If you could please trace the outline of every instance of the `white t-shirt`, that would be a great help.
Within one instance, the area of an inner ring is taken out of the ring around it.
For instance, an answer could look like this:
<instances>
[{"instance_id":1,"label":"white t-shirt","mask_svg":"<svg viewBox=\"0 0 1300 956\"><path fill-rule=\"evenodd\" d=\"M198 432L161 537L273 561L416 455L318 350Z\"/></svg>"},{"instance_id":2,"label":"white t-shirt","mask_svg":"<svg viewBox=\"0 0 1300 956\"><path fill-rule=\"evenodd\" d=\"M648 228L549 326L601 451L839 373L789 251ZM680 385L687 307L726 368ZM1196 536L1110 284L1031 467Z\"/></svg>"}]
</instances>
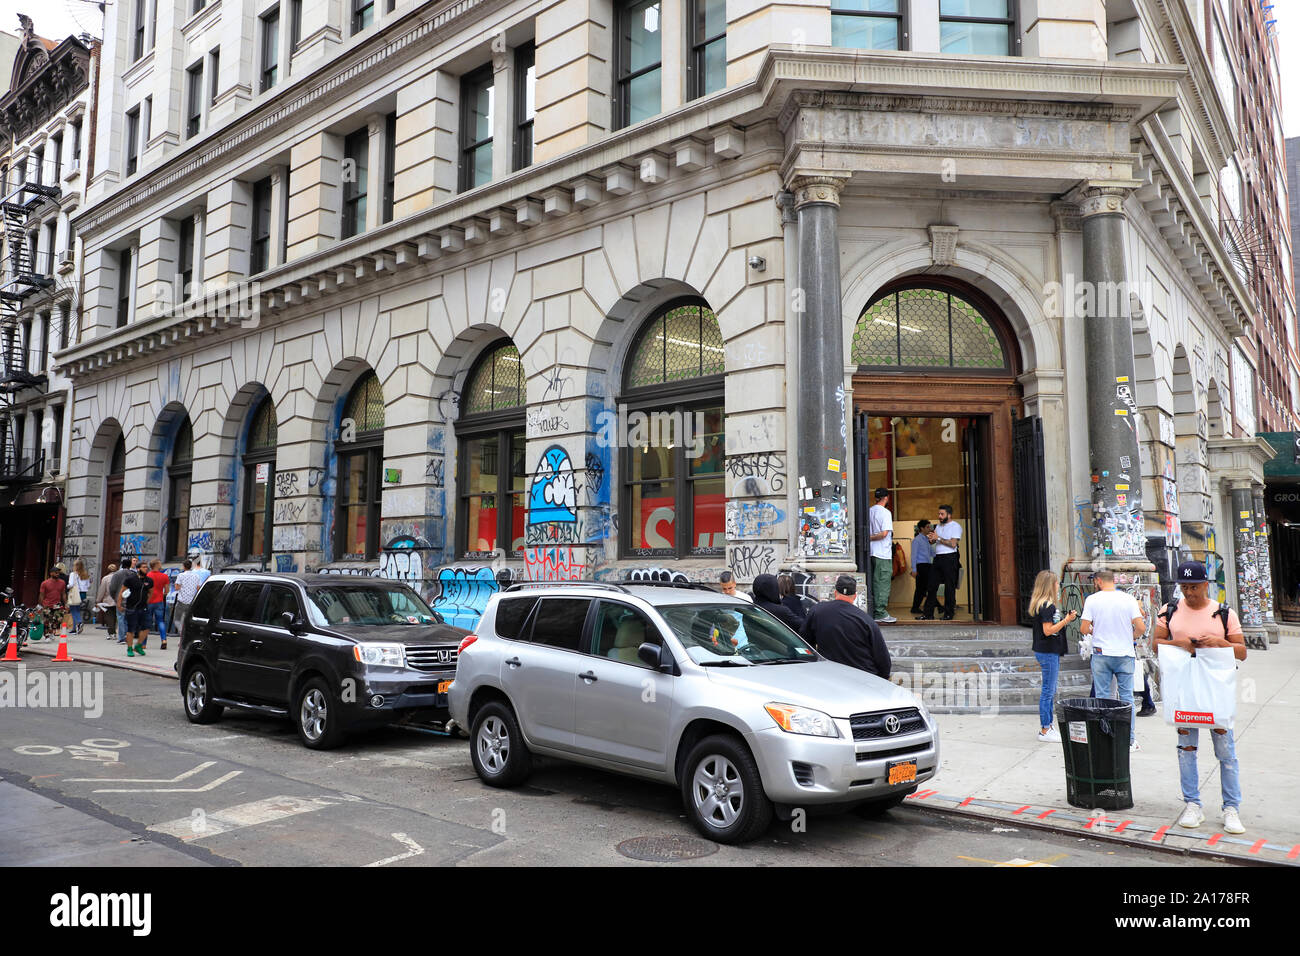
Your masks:
<instances>
[{"instance_id":1,"label":"white t-shirt","mask_svg":"<svg viewBox=\"0 0 1300 956\"><path fill-rule=\"evenodd\" d=\"M962 534L961 524L951 519L935 528L938 538L944 539L959 540ZM957 552L957 547L949 546L937 541L933 548L935 555L952 554Z\"/></svg>"},{"instance_id":2,"label":"white t-shirt","mask_svg":"<svg viewBox=\"0 0 1300 956\"><path fill-rule=\"evenodd\" d=\"M883 559L892 559L892 514L884 505L876 504L869 509L869 520L870 534L874 536L882 532L888 532L887 536L878 540L870 540L870 548L872 557Z\"/></svg>"},{"instance_id":3,"label":"white t-shirt","mask_svg":"<svg viewBox=\"0 0 1300 956\"><path fill-rule=\"evenodd\" d=\"M1107 656L1135 656L1134 645L1133 620L1143 616L1139 605L1135 598L1126 592L1116 589L1095 591L1085 601L1081 619L1092 622L1092 640L1095 653Z\"/></svg>"}]
</instances>

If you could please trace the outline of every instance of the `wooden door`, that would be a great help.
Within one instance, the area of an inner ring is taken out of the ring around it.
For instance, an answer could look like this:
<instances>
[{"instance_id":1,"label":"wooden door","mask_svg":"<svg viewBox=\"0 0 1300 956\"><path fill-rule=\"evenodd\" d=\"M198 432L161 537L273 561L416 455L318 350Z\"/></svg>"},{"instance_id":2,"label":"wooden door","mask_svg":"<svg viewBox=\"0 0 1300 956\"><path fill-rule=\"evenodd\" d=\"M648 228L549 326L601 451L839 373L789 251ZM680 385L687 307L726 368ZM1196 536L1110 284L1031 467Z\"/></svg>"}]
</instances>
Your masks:
<instances>
[{"instance_id":1,"label":"wooden door","mask_svg":"<svg viewBox=\"0 0 1300 956\"><path fill-rule=\"evenodd\" d=\"M105 499L104 530L100 575L107 573L108 564L120 564L120 542L122 526L123 494L123 477L112 477L108 479Z\"/></svg>"}]
</instances>

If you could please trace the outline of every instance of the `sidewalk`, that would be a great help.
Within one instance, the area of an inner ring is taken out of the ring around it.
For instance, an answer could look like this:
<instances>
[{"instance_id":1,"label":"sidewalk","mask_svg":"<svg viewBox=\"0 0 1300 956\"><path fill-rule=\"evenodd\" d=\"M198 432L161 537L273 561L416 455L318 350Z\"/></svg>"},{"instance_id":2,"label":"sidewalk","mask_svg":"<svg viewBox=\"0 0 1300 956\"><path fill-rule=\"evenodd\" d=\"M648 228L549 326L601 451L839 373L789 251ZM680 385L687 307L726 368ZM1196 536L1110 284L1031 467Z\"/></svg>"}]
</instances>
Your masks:
<instances>
[{"instance_id":1,"label":"sidewalk","mask_svg":"<svg viewBox=\"0 0 1300 956\"><path fill-rule=\"evenodd\" d=\"M175 665L180 639L178 635L170 635L167 650L160 649L158 636L155 632L149 636L145 657L127 657L125 644L116 644L116 635L109 641L103 627L87 625L81 634L68 634L68 652L75 662L88 663L114 667L176 679ZM56 634L50 639L24 645L20 654L53 657L57 652L60 637Z\"/></svg>"},{"instance_id":2,"label":"sidewalk","mask_svg":"<svg viewBox=\"0 0 1300 956\"><path fill-rule=\"evenodd\" d=\"M1265 862L1300 865L1300 767L1294 759L1294 742L1300 734L1300 639L1285 636L1266 651L1251 651L1238 674L1239 699L1235 733L1243 797L1240 816L1248 832L1234 836L1222 832L1220 776L1208 730L1201 730L1198 754L1202 804L1207 819L1197 830L1175 826L1182 809L1174 728L1164 722L1163 712L1137 720L1137 739L1142 749L1130 755L1135 804L1129 811L1105 813L1070 807L1066 800L1062 744L1036 741L1037 715L936 714L941 736L940 771L909 802L1004 821L1009 826L1046 826L1058 831L1109 837L1181 850Z\"/></svg>"}]
</instances>

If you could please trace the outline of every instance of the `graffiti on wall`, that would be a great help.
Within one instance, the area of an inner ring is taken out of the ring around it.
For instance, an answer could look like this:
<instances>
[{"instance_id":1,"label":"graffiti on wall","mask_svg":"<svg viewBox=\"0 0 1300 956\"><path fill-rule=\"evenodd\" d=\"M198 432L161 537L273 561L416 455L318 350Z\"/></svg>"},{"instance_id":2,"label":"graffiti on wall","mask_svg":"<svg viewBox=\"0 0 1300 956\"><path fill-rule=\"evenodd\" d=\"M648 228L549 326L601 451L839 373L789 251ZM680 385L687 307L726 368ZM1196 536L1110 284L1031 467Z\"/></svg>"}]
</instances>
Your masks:
<instances>
[{"instance_id":1,"label":"graffiti on wall","mask_svg":"<svg viewBox=\"0 0 1300 956\"><path fill-rule=\"evenodd\" d=\"M511 573L507 570L497 573L489 566L447 566L438 569L436 580L438 592L431 604L448 624L472 629L477 623L491 597L501 589L501 580L509 581Z\"/></svg>"},{"instance_id":2,"label":"graffiti on wall","mask_svg":"<svg viewBox=\"0 0 1300 956\"><path fill-rule=\"evenodd\" d=\"M785 521L785 512L768 501L747 501L733 500L726 503L726 533L729 540L756 538L769 538L781 533L780 525Z\"/></svg>"},{"instance_id":3,"label":"graffiti on wall","mask_svg":"<svg viewBox=\"0 0 1300 956\"><path fill-rule=\"evenodd\" d=\"M552 445L543 453L531 481L528 494L528 513L525 531L525 562L530 580L557 581L582 579L586 572L586 562L573 546L578 541L578 523L577 508L578 486L570 456L560 445Z\"/></svg>"}]
</instances>

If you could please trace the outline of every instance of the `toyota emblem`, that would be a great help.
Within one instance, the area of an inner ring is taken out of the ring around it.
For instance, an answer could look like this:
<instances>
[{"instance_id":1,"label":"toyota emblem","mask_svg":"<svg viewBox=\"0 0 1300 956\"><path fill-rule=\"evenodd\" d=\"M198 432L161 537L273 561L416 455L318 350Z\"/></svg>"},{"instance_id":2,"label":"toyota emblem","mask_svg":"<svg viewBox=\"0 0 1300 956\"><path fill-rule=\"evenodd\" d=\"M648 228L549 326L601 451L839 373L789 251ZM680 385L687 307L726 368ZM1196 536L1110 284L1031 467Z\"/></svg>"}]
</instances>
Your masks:
<instances>
[{"instance_id":1,"label":"toyota emblem","mask_svg":"<svg viewBox=\"0 0 1300 956\"><path fill-rule=\"evenodd\" d=\"M897 716L893 714L890 714L885 717L884 724L884 728L887 733L892 735L897 733L900 727L900 722Z\"/></svg>"}]
</instances>

